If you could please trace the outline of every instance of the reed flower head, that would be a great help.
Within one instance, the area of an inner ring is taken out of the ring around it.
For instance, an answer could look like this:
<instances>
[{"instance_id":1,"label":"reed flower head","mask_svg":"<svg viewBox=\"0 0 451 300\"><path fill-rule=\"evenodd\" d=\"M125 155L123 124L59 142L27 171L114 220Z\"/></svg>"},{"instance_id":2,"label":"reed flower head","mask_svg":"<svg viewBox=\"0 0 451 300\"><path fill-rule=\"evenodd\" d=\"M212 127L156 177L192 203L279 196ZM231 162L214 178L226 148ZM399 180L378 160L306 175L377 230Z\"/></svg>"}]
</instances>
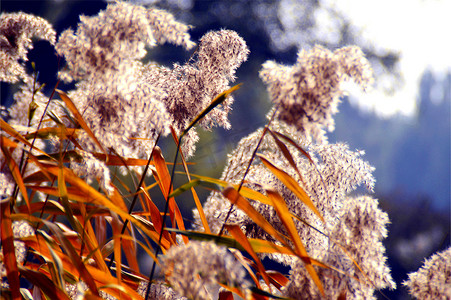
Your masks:
<instances>
[{"instance_id":1,"label":"reed flower head","mask_svg":"<svg viewBox=\"0 0 451 300\"><path fill-rule=\"evenodd\" d=\"M367 196L357 197L351 197L347 198L338 214L338 220L330 231L330 236L335 241L316 246L320 248L315 251L315 258L323 262L346 272L347 276L332 270L320 268L318 274L322 281L325 288L326 299L337 299L340 295L345 294L347 299L376 299L374 289L395 288L395 284L390 274L390 270L386 264L385 249L381 241L387 236L386 226L389 222L388 215L380 210L377 206L377 200ZM290 281L283 291L283 295L294 298L324 299L308 274L303 263L297 259L290 272ZM351 258L358 264L361 270L354 264ZM355 276L358 280L350 277Z\"/></svg>"},{"instance_id":2,"label":"reed flower head","mask_svg":"<svg viewBox=\"0 0 451 300\"><path fill-rule=\"evenodd\" d=\"M103 84L97 80L85 81L80 82L76 90L70 92L69 96L76 104L79 111L83 113L84 119L100 143L107 149L113 149L115 153L125 157L148 157L154 145L157 134L167 135L169 132L170 118L162 102L158 100L161 96L160 92L142 80L140 73L141 68L139 62L124 68L125 73L112 73L109 77L108 85ZM81 145L88 151L99 152L98 147L86 133L82 133L79 138Z\"/></svg>"},{"instance_id":3,"label":"reed flower head","mask_svg":"<svg viewBox=\"0 0 451 300\"><path fill-rule=\"evenodd\" d=\"M342 206L347 196L360 185L364 185L371 191L375 182L372 173L374 169L360 157L364 153L351 151L345 144L314 144L303 141L303 134L282 123L272 122L272 128L289 136L308 149L314 165L301 153L293 147L288 146L302 176L302 180L296 172L286 160L271 136L267 134L260 145L259 152L265 155L280 168L296 179L305 190L323 216L333 220L337 217L336 212L337 208ZM247 186L255 189L264 193L262 186L267 186L279 192L285 199L288 206L292 212L308 221L321 226L314 214L279 180L257 159L255 159L246 178ZM263 129L260 129L241 140L236 148L229 156L228 162L220 179L236 184L240 183ZM217 232L221 227L229 207L229 202L217 193L212 193L204 205L204 209L212 231ZM243 227L258 231L250 235L253 237L262 237L263 231L252 226L253 222L243 213L235 210L228 221L232 223L236 222ZM252 202L259 212L266 216L278 228L284 228L272 208L259 202ZM297 224L309 232L309 228L301 224ZM199 216L194 211L196 218Z\"/></svg>"},{"instance_id":4,"label":"reed flower head","mask_svg":"<svg viewBox=\"0 0 451 300\"><path fill-rule=\"evenodd\" d=\"M247 58L249 51L244 40L235 31L225 30L210 32L201 38L195 57L195 60L184 65L175 64L172 69L155 65L151 63L146 66L145 76L148 83L167 94L162 99L168 112L172 117L172 125L178 133L182 132L199 113L208 106L215 97L229 88L229 82L235 80L235 71ZM229 129L230 125L227 117L234 99L229 96L221 105L215 108L200 121L200 125L208 130L217 125ZM182 147L183 153L188 157L193 155L198 137L195 130L191 129L185 138Z\"/></svg>"},{"instance_id":5,"label":"reed flower head","mask_svg":"<svg viewBox=\"0 0 451 300\"><path fill-rule=\"evenodd\" d=\"M162 260L164 270L173 289L182 295L192 299L212 299L207 290L208 286L218 283L224 283L230 286L241 287L244 283L245 272L243 268L226 249L218 246L212 242L204 242L192 241L188 244L170 248Z\"/></svg>"},{"instance_id":6,"label":"reed flower head","mask_svg":"<svg viewBox=\"0 0 451 300\"><path fill-rule=\"evenodd\" d=\"M402 283L408 288L410 294L417 299L451 299L451 248L448 248L431 256L430 258L426 259L422 267L417 272L409 273L409 279Z\"/></svg>"},{"instance_id":7,"label":"reed flower head","mask_svg":"<svg viewBox=\"0 0 451 300\"><path fill-rule=\"evenodd\" d=\"M91 17L81 16L79 25L76 32L70 29L63 32L59 38L56 48L58 54L65 57L70 71L61 73L62 78L69 81L73 79L84 79L91 76L107 75L111 72L117 71L120 65L135 60L143 58L146 53L145 46L153 47L158 42L169 41L190 48L194 45L189 39L187 32L189 26L176 22L170 14L119 1L113 4L109 4L106 10L102 11L96 16Z\"/></svg>"},{"instance_id":8,"label":"reed flower head","mask_svg":"<svg viewBox=\"0 0 451 300\"><path fill-rule=\"evenodd\" d=\"M149 299L154 300L188 300L188 298L181 296L170 287L164 283L162 282L154 282L156 283L152 283L150 292L149 293ZM140 282L137 292L142 296L145 297L147 291L148 283L149 282L143 281Z\"/></svg>"},{"instance_id":9,"label":"reed flower head","mask_svg":"<svg viewBox=\"0 0 451 300\"><path fill-rule=\"evenodd\" d=\"M298 181L299 186L303 188L325 220L324 223L287 187L256 158L246 177L246 186L263 193L267 187L277 191L284 199L291 213L332 237L336 242L345 247L345 252L325 236L302 222L294 220L298 233L310 256L359 277L365 283L365 278L352 263L346 253L351 254L377 288L394 287L384 253L385 249L380 241L388 234L385 228L388 222L388 216L377 208L377 200L367 197L354 198L349 195L360 185L364 185L371 191L374 185L373 168L361 158L363 151L350 151L345 144L314 144L305 140L304 133L297 131L294 127L275 121L271 125L273 129L290 137L308 150L312 162L292 145L287 145L301 174L301 178L279 150L272 136L268 134L263 138L259 150L279 168ZM241 140L236 149L229 155L229 159L221 179L236 185L241 181L256 144L261 136L262 128ZM287 296L297 299L309 294L314 299L319 298L320 294L302 263L291 256L270 254L268 257L292 267L291 281L285 292ZM366 283L360 285L349 278L331 270L320 270L320 278L326 278L324 284L335 299L346 288L349 295L357 299L359 295L372 296L374 287ZM211 230L215 232L220 231L231 204L218 193L212 193L204 205L204 211ZM228 219L228 223L239 225L248 237L265 239L278 243L275 239L258 226L242 210L234 209ZM286 234L286 230L273 207L251 199L251 204L278 231ZM195 220L200 223L199 213L194 212Z\"/></svg>"},{"instance_id":10,"label":"reed flower head","mask_svg":"<svg viewBox=\"0 0 451 300\"><path fill-rule=\"evenodd\" d=\"M17 131L24 134L29 133L29 128L35 128L44 112L48 102L48 98L38 89L39 83L34 81L27 73L22 79L23 81L19 89L14 95L14 102L6 111L6 118L9 124L17 129ZM0 197L11 197L15 185L15 181L10 171L3 152L0 152ZM12 154L12 159L19 165L22 158L23 149L16 149ZM39 169L33 164L28 164L24 172L24 177ZM37 139L33 145L37 148L42 149L45 145L41 139ZM55 112L60 112L60 107L51 102L48 109ZM32 150L33 155L38 153L34 150Z\"/></svg>"},{"instance_id":11,"label":"reed flower head","mask_svg":"<svg viewBox=\"0 0 451 300\"><path fill-rule=\"evenodd\" d=\"M320 142L325 140L323 127L329 130L334 130L334 122L331 116L337 112L337 106L339 102L339 98L343 93L340 87L341 82L347 79L352 79L364 89L372 82L372 69L359 47L354 46L341 48L333 52L318 46L309 51L303 50L299 52L296 64L292 66L283 66L271 61L265 62L259 75L267 86L271 101L275 104L278 119L292 125L312 138Z\"/></svg>"},{"instance_id":12,"label":"reed flower head","mask_svg":"<svg viewBox=\"0 0 451 300\"><path fill-rule=\"evenodd\" d=\"M143 75L143 66L140 61L146 54L145 46L154 46L158 42L170 42L190 48L195 44L190 41L187 31L190 27L175 21L171 14L119 1L108 5L107 9L92 17L81 16L77 31L67 30L62 33L56 46L56 51L67 59L68 71L59 74L64 80L78 80L77 89L69 93L87 123L97 138L104 147L112 150L122 156L148 157L158 134L168 135L171 118L161 100L167 94L159 88L148 83ZM79 138L86 151L100 151L87 134L82 134Z\"/></svg>"},{"instance_id":13,"label":"reed flower head","mask_svg":"<svg viewBox=\"0 0 451 300\"><path fill-rule=\"evenodd\" d=\"M27 61L27 53L33 47L31 38L34 37L48 41L53 45L55 45L56 33L48 21L39 17L20 12L18 13L2 13L0 16L0 81L14 83L27 76L25 66L18 61Z\"/></svg>"}]
</instances>

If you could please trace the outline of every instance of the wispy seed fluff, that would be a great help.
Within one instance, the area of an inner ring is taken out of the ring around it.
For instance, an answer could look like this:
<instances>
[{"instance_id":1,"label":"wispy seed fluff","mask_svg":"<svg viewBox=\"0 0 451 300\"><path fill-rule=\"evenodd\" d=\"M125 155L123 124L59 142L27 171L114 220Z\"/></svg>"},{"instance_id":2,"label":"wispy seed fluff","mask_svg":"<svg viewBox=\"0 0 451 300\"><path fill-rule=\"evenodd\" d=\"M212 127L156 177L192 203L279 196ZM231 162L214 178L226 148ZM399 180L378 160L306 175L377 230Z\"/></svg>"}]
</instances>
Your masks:
<instances>
[{"instance_id":1,"label":"wispy seed fluff","mask_svg":"<svg viewBox=\"0 0 451 300\"><path fill-rule=\"evenodd\" d=\"M347 299L377 299L374 293L376 289L393 288L397 287L390 274L390 270L386 264L385 249L381 240L387 236L386 226L389 222L388 215L378 208L377 200L367 196L357 197L351 197L345 200L343 208L338 212L338 221L329 234L341 247L334 243L317 245L315 258L327 264L344 271L348 275L344 275L330 269L318 268L318 274L323 284L326 295L325 299L338 299L340 295L345 294ZM304 265L300 260L296 260L291 269L288 285L282 291L283 295L295 299L324 299L317 287L307 272ZM352 262L351 258L357 263L364 273ZM357 279L349 277L354 275Z\"/></svg>"},{"instance_id":2,"label":"wispy seed fluff","mask_svg":"<svg viewBox=\"0 0 451 300\"><path fill-rule=\"evenodd\" d=\"M44 19L39 17L20 12L18 13L2 13L0 16L0 81L14 83L27 76L25 67L19 60L23 62L27 61L27 53L32 47L32 42L31 38L34 37L48 41L53 45L55 44L56 34L50 23Z\"/></svg>"},{"instance_id":3,"label":"wispy seed fluff","mask_svg":"<svg viewBox=\"0 0 451 300\"><path fill-rule=\"evenodd\" d=\"M265 194L263 187L268 187L277 191L285 200L290 212L332 237L349 252L376 286L367 283L344 251L327 237L298 220L294 220L298 233L310 256L361 278L364 283L360 284L350 277L342 276L334 271L325 272L321 277L330 299L337 299L335 292L345 290L350 299L359 299L360 295L371 298L375 289L394 287L384 254L385 249L380 241L387 236L386 226L388 222L388 216L379 209L377 200L370 197L353 198L350 194L361 184L371 191L375 183L372 174L374 168L362 159L363 151L351 151L345 144L316 144L305 142L302 132L297 131L292 127L275 120L271 125L272 129L289 136L308 151L314 164L293 146L287 145L302 176L302 180L285 158L269 133L264 137L259 150L277 166L293 177L306 192L324 218L325 223L321 222L317 216L280 181L256 158L251 166L244 185ZM314 299L319 298L319 292L316 288L302 262L287 255L267 255L272 259L292 267L289 287L284 291L285 295L296 299L311 298L300 296L304 293ZM229 155L229 159L221 179L237 185L242 179L249 161L262 133L262 128L241 140L236 149ZM203 206L206 217L212 232L218 232L223 225L231 203L219 193L212 193ZM257 225L240 209L234 208L227 222L240 226L248 238L258 238L278 242ZM286 234L285 228L273 207L251 199L252 206L277 230ZM196 223L200 224L200 218L197 211L193 211Z\"/></svg>"},{"instance_id":4,"label":"wispy seed fluff","mask_svg":"<svg viewBox=\"0 0 451 300\"><path fill-rule=\"evenodd\" d=\"M76 32L68 29L62 33L56 46L56 51L66 59L68 70L59 75L65 80L78 80L77 89L68 93L96 137L106 150L123 156L148 157L158 134L167 135L170 131L171 119L162 101L167 92L146 82L143 73L143 65L139 60L147 53L146 48L166 41L189 48L195 44L189 40L188 26L178 22L168 13L119 1L108 6L96 16L90 17L82 16ZM80 143L84 149L91 152L100 150L87 134L81 134Z\"/></svg>"},{"instance_id":5,"label":"wispy seed fluff","mask_svg":"<svg viewBox=\"0 0 451 300\"><path fill-rule=\"evenodd\" d=\"M323 127L333 131L334 125L333 114L337 112L337 106L339 102L339 98L343 93L339 85L345 80L352 79L364 89L372 82L372 70L362 51L356 46L345 47L332 52L319 46L317 46L309 51L301 50L298 54L297 63L292 66L284 66L271 61L267 61L260 72L260 76L267 86L270 98L277 108L277 118L293 126L320 143L325 140Z\"/></svg>"},{"instance_id":6,"label":"wispy seed fluff","mask_svg":"<svg viewBox=\"0 0 451 300\"><path fill-rule=\"evenodd\" d=\"M147 80L152 86L156 86L167 94L162 100L172 118L171 122L178 133L182 132L199 113L209 105L214 98L222 92L230 88L229 83L235 81L235 71L247 58L249 51L245 42L236 32L229 30L221 30L207 33L201 38L193 61L182 66L177 64L171 69L151 64L146 65L146 72ZM204 117L200 123L207 130L217 125L229 129L228 114L234 99L229 96L221 105L213 109L209 114ZM198 139L197 133L192 128L185 138L182 150L187 157L192 156L195 150L195 144Z\"/></svg>"},{"instance_id":7,"label":"wispy seed fluff","mask_svg":"<svg viewBox=\"0 0 451 300\"><path fill-rule=\"evenodd\" d=\"M423 300L436 299L451 299L451 248L446 249L433 255L425 261L423 266L416 272L409 274L409 279L402 284L408 288L409 292L414 298Z\"/></svg>"},{"instance_id":8,"label":"wispy seed fluff","mask_svg":"<svg viewBox=\"0 0 451 300\"><path fill-rule=\"evenodd\" d=\"M223 283L230 286L241 287L245 284L245 272L243 267L235 259L232 254L228 252L226 248L220 247L212 242L207 242L191 241L189 244L171 247L162 260L164 272L172 288L180 294L191 299L212 299L208 291L208 287L218 283Z\"/></svg>"},{"instance_id":9,"label":"wispy seed fluff","mask_svg":"<svg viewBox=\"0 0 451 300\"><path fill-rule=\"evenodd\" d=\"M127 62L143 58L146 54L146 46L153 47L159 42L169 41L178 45L182 45L189 49L193 47L194 43L190 41L187 31L189 27L181 23L176 22L170 14L152 9L147 9L141 6L119 1L108 5L107 9L92 17L80 16L80 22L76 32L70 29L63 32L59 38L56 48L58 54L65 57L69 70L61 75L67 80L85 78L90 75L98 76L113 71L118 71L118 66Z\"/></svg>"}]
</instances>

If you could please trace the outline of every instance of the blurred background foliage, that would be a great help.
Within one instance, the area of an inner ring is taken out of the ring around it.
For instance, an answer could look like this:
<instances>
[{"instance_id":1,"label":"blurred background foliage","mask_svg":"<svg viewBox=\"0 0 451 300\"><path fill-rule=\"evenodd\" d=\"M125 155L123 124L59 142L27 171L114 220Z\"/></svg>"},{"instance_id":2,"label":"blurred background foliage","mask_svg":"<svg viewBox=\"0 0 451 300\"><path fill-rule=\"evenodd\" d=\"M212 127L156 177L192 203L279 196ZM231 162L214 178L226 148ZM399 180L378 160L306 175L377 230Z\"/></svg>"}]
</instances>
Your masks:
<instances>
[{"instance_id":1,"label":"blurred background foliage","mask_svg":"<svg viewBox=\"0 0 451 300\"><path fill-rule=\"evenodd\" d=\"M374 112L359 109L358 100L353 96L345 97L336 118L336 130L328 135L331 142L340 141L348 143L351 149L365 149L367 159L376 169L376 196L380 199L382 208L390 215L389 237L385 241L389 259L398 288L395 292L385 292L390 299L407 299L407 293L400 283L407 278L407 273L419 269L425 257L450 246L450 165L450 137L451 73L439 75L424 69L416 102L416 112L412 115L396 115L381 117ZM227 155L240 139L266 123L265 116L271 106L265 88L258 75L262 63L269 59L288 64L293 64L298 50L319 44L332 49L345 45L356 44L364 50L373 65L376 77L376 87L389 92L402 85L403 79L397 63L401 53L380 47L363 38L350 19L324 1L315 0L295 1L253 0L230 1L160 0L140 0L135 2L169 10L177 19L193 26L191 33L194 42L208 31L225 28L237 31L246 41L251 51L250 57L237 72L237 82L245 84L235 95L235 102L230 118L232 130L215 129L211 132L200 131L200 139L191 169L192 173L215 177L220 177ZM44 17L53 24L58 34L69 27L75 28L80 14L93 15L108 5L103 1L87 1L61 0L31 1L1 0L1 12L22 11ZM29 61L35 62L39 75L38 81L46 84L47 92L55 86L58 67L64 63L59 62L52 48L46 42L36 42L35 47L29 54ZM147 58L169 66L174 62L184 63L192 55L179 47L161 46L151 50ZM16 88L1 84L1 101L4 106L10 105ZM168 139L160 144L167 159L171 160L174 153L173 142ZM193 204L191 199L184 208L181 202L182 215L190 217ZM206 191L198 190L200 198L204 199L209 195ZM68 90L71 86L60 85L59 89ZM290 14L294 9L297 14Z\"/></svg>"}]
</instances>

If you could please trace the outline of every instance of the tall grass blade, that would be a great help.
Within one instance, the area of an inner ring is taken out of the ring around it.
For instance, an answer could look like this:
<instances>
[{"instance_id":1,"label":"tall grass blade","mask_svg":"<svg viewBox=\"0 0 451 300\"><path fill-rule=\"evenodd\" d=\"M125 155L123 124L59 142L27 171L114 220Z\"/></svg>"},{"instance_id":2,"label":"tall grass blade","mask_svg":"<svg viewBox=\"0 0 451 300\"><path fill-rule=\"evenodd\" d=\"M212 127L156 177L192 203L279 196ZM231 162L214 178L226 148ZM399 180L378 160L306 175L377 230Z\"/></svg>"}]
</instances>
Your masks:
<instances>
[{"instance_id":1,"label":"tall grass blade","mask_svg":"<svg viewBox=\"0 0 451 300\"><path fill-rule=\"evenodd\" d=\"M34 285L40 288L40 289L49 299L53 299L70 300L66 293L57 286L55 285L53 281L43 274L37 271L31 270L20 266L20 271L21 275ZM19 291L19 289L16 290Z\"/></svg>"},{"instance_id":2,"label":"tall grass blade","mask_svg":"<svg viewBox=\"0 0 451 300\"><path fill-rule=\"evenodd\" d=\"M311 157L307 151L306 151L300 146L292 139L288 136L277 131L274 131L270 130L270 132L276 136L277 136L286 140L300 152L312 163L314 163Z\"/></svg>"},{"instance_id":3,"label":"tall grass blade","mask_svg":"<svg viewBox=\"0 0 451 300\"><path fill-rule=\"evenodd\" d=\"M80 273L81 276L86 283L89 288L95 295L99 296L99 293L93 277L89 272L83 262L81 258L77 253L70 241L66 237L58 226L54 223L43 220L44 224L55 234L72 263Z\"/></svg>"},{"instance_id":4,"label":"tall grass blade","mask_svg":"<svg viewBox=\"0 0 451 300\"><path fill-rule=\"evenodd\" d=\"M3 262L6 270L7 276L8 281L10 286L12 299L16 300L21 299L21 295L19 291L20 285L19 275L15 252L14 239L12 228L12 222L10 212L10 202L4 200L0 202L1 212L1 239L3 251Z\"/></svg>"},{"instance_id":5,"label":"tall grass blade","mask_svg":"<svg viewBox=\"0 0 451 300\"><path fill-rule=\"evenodd\" d=\"M268 233L283 243L286 244L284 236L280 233L257 211L255 209L249 202L249 201L242 197L238 192L238 191L231 187L227 187L222 193L233 205L235 205L246 213L254 222Z\"/></svg>"},{"instance_id":6,"label":"tall grass blade","mask_svg":"<svg viewBox=\"0 0 451 300\"><path fill-rule=\"evenodd\" d=\"M287 173L279 168L275 166L275 164L271 162L268 158L261 154L256 154L261 160L266 167L288 188L305 204L321 219L321 221L325 222L323 217L302 187L300 187L297 181Z\"/></svg>"},{"instance_id":7,"label":"tall grass blade","mask_svg":"<svg viewBox=\"0 0 451 300\"><path fill-rule=\"evenodd\" d=\"M3 153L5 157L6 162L13 177L18 187L21 192L22 196L26 203L29 213L31 210L30 203L28 195L27 190L23 181L23 178L20 170L19 167L13 158L11 154L8 149L6 149L2 144L1 147ZM15 199L12 200L15 202Z\"/></svg>"},{"instance_id":8,"label":"tall grass blade","mask_svg":"<svg viewBox=\"0 0 451 300\"><path fill-rule=\"evenodd\" d=\"M294 243L296 251L299 256L303 261L308 272L323 296L324 296L324 289L318 275L313 267L311 260L301 240L294 223L291 215L286 205L285 200L281 197L279 193L270 189L266 190L269 198L273 201L277 214L284 225L290 237L290 240Z\"/></svg>"},{"instance_id":9,"label":"tall grass blade","mask_svg":"<svg viewBox=\"0 0 451 300\"><path fill-rule=\"evenodd\" d=\"M158 178L159 184L165 198L168 202L169 214L174 228L177 223L178 228L185 231L185 227L182 215L174 198L175 197L169 197L173 190L172 183L172 179L166 164L165 160L159 147L155 147L153 155L155 166L154 177ZM189 243L187 239L185 239L185 243Z\"/></svg>"},{"instance_id":10,"label":"tall grass blade","mask_svg":"<svg viewBox=\"0 0 451 300\"><path fill-rule=\"evenodd\" d=\"M35 147L30 143L19 133L1 118L0 119L0 129L13 137L17 139L21 142L30 147L30 149L33 149L45 155L47 155L45 152Z\"/></svg>"},{"instance_id":11,"label":"tall grass blade","mask_svg":"<svg viewBox=\"0 0 451 300\"><path fill-rule=\"evenodd\" d=\"M188 125L181 135L181 137L183 136L194 126L206 115L213 109L220 104L233 92L239 89L241 85L242 84L238 84L220 94L215 98L212 101L201 113L197 115L193 121Z\"/></svg>"},{"instance_id":12,"label":"tall grass blade","mask_svg":"<svg viewBox=\"0 0 451 300\"><path fill-rule=\"evenodd\" d=\"M287 160L292 167L296 172L301 180L304 180L301 178L303 178L288 148L277 136L273 131L269 130L268 130L271 135L274 139L277 145L281 151L283 155Z\"/></svg>"},{"instance_id":13,"label":"tall grass blade","mask_svg":"<svg viewBox=\"0 0 451 300\"><path fill-rule=\"evenodd\" d=\"M238 225L225 225L225 227L228 231L241 245L254 260L257 266L258 270L265 281L265 282L269 287L269 279L267 275L266 274L266 270L263 265L260 259L256 254L252 246Z\"/></svg>"},{"instance_id":14,"label":"tall grass blade","mask_svg":"<svg viewBox=\"0 0 451 300\"><path fill-rule=\"evenodd\" d=\"M198 196L194 188L194 186L193 185L190 189L200 218L203 226L206 232L209 233L211 232L207 221L205 215L202 205ZM184 169L189 181L191 181L191 177L188 168L186 161L184 157L183 152L180 152L182 162ZM175 131L173 127L171 125L171 131L174 141L175 141L178 148L178 150L180 146L180 142Z\"/></svg>"},{"instance_id":15,"label":"tall grass blade","mask_svg":"<svg viewBox=\"0 0 451 300\"><path fill-rule=\"evenodd\" d=\"M66 93L62 91L57 89L56 91L59 95L66 105L66 106L72 113L79 124L93 140L96 144L102 151L105 155L107 154L106 150L104 148L97 139L89 127L84 120L82 116L79 112L72 100L68 97Z\"/></svg>"}]
</instances>

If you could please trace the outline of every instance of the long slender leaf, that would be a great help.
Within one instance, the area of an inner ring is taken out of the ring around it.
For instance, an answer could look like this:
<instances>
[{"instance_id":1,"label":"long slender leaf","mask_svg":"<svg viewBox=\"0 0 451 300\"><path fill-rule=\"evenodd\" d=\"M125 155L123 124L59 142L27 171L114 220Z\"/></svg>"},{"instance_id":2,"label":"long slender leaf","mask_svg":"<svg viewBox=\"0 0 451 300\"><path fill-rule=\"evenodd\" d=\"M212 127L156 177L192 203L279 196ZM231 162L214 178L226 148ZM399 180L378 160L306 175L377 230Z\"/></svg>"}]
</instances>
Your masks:
<instances>
[{"instance_id":1,"label":"long slender leaf","mask_svg":"<svg viewBox=\"0 0 451 300\"><path fill-rule=\"evenodd\" d=\"M86 132L92 139L102 151L106 156L107 153L103 147L97 139L89 127L86 123L73 102L68 96L67 94L62 91L57 89L56 91L64 102L69 110L70 110L79 124Z\"/></svg>"},{"instance_id":2,"label":"long slender leaf","mask_svg":"<svg viewBox=\"0 0 451 300\"><path fill-rule=\"evenodd\" d=\"M193 121L188 125L181 135L182 136L184 135L194 126L206 115L217 106L223 102L231 93L240 88L241 84L238 84L220 94L214 99L212 101L201 113L197 115Z\"/></svg>"},{"instance_id":3,"label":"long slender leaf","mask_svg":"<svg viewBox=\"0 0 451 300\"><path fill-rule=\"evenodd\" d=\"M78 132L80 132L80 129L61 127L52 127L42 128L36 131L36 132L29 133L23 137L27 139L32 139L36 137L43 139L46 139L56 135L57 136L61 138L66 139L70 136L72 137L76 137Z\"/></svg>"},{"instance_id":4,"label":"long slender leaf","mask_svg":"<svg viewBox=\"0 0 451 300\"><path fill-rule=\"evenodd\" d=\"M71 300L59 287L55 285L55 283L42 273L22 267L19 267L21 275L34 285L39 287L43 293L44 292L47 295L49 299L57 299L66 300L64 299Z\"/></svg>"},{"instance_id":5,"label":"long slender leaf","mask_svg":"<svg viewBox=\"0 0 451 300\"><path fill-rule=\"evenodd\" d=\"M206 232L209 233L211 232L201 203L197 194L194 188L194 186L193 186L189 189L191 190L196 207L203 226ZM191 178L187 164L182 151L180 151L181 158L185 173L187 176L189 181L191 182ZM180 142L175 131L173 127L171 125L171 132L174 140L175 140L177 147L180 147Z\"/></svg>"},{"instance_id":6,"label":"long slender leaf","mask_svg":"<svg viewBox=\"0 0 451 300\"><path fill-rule=\"evenodd\" d=\"M161 234L161 231L163 227L161 215L160 211L151 199L149 194L148 193L145 189L141 187L142 192L143 191L146 201L151 217L151 219L158 234ZM163 237L169 241L172 241L172 238L168 233L169 232L165 231L163 233ZM173 244L172 242L170 243Z\"/></svg>"},{"instance_id":7,"label":"long slender leaf","mask_svg":"<svg viewBox=\"0 0 451 300\"><path fill-rule=\"evenodd\" d=\"M235 205L246 213L254 222L268 233L279 240L284 244L286 244L284 236L280 233L257 211L255 209L249 202L249 201L242 197L238 192L238 191L231 187L227 187L222 193L231 203Z\"/></svg>"},{"instance_id":8,"label":"long slender leaf","mask_svg":"<svg viewBox=\"0 0 451 300\"><path fill-rule=\"evenodd\" d=\"M311 260L301 240L294 223L291 215L286 205L285 201L278 192L268 189L266 191L269 198L273 201L277 214L287 230L292 242L295 244L296 251L305 264L305 266L311 277L320 291L323 296L324 294L324 289L318 275L312 265Z\"/></svg>"},{"instance_id":9,"label":"long slender leaf","mask_svg":"<svg viewBox=\"0 0 451 300\"><path fill-rule=\"evenodd\" d=\"M254 260L257 265L258 269L266 284L269 286L269 279L267 275L266 274L266 270L263 265L260 259L256 254L250 243L238 225L225 225L229 233L238 241Z\"/></svg>"},{"instance_id":10,"label":"long slender leaf","mask_svg":"<svg viewBox=\"0 0 451 300\"><path fill-rule=\"evenodd\" d=\"M297 181L287 173L279 168L266 157L261 154L257 154L265 166L288 188L305 204L321 219L321 221L325 222L323 217L302 187L300 187Z\"/></svg>"},{"instance_id":11,"label":"long slender leaf","mask_svg":"<svg viewBox=\"0 0 451 300\"><path fill-rule=\"evenodd\" d=\"M173 190L171 176L167 167L165 160L159 147L155 147L153 155L155 166L154 176L159 179L159 184L165 198L168 202L169 212L172 222L174 228L177 223L178 228L185 231L185 227L183 217L174 198L169 196ZM188 243L188 240L184 238L185 243Z\"/></svg>"},{"instance_id":12,"label":"long slender leaf","mask_svg":"<svg viewBox=\"0 0 451 300\"><path fill-rule=\"evenodd\" d=\"M4 263L6 270L7 274L7 278L10 285L12 299L16 300L21 299L20 288L19 274L18 269L15 252L14 239L12 228L12 223L10 213L10 201L1 201L0 203L2 220L1 221L1 240L3 249L3 253Z\"/></svg>"},{"instance_id":13,"label":"long slender leaf","mask_svg":"<svg viewBox=\"0 0 451 300\"><path fill-rule=\"evenodd\" d=\"M113 234L114 248L114 257L116 262L116 266L117 270L116 271L117 282L120 286L122 279L122 273L121 275L122 269L122 258L121 247L122 245L120 236L121 228L121 223L118 218L116 214L113 213L112 216L113 220L112 221Z\"/></svg>"},{"instance_id":14,"label":"long slender leaf","mask_svg":"<svg viewBox=\"0 0 451 300\"><path fill-rule=\"evenodd\" d=\"M26 188L22 177L21 172L19 169L19 167L15 161L12 157L11 153L2 145L1 144L1 148L5 157L6 162L15 181L18 186L25 201L27 205L27 206L29 213L31 209L30 207L30 203Z\"/></svg>"},{"instance_id":15,"label":"long slender leaf","mask_svg":"<svg viewBox=\"0 0 451 300\"><path fill-rule=\"evenodd\" d=\"M94 281L93 276L89 272L86 267L83 263L80 257L76 252L72 244L68 240L59 227L54 223L43 220L46 226L57 236L59 241L69 257L73 263L79 271L83 279L91 290L95 295L99 296L98 289Z\"/></svg>"},{"instance_id":16,"label":"long slender leaf","mask_svg":"<svg viewBox=\"0 0 451 300\"><path fill-rule=\"evenodd\" d=\"M0 129L6 132L16 139L30 147L30 149L33 149L45 155L47 154L43 151L35 147L30 143L19 133L1 118L0 119Z\"/></svg>"},{"instance_id":17,"label":"long slender leaf","mask_svg":"<svg viewBox=\"0 0 451 300\"><path fill-rule=\"evenodd\" d=\"M228 250L233 254L238 261L247 271L249 275L257 286L257 287L261 288L260 284L259 279L253 270L251 266L251 265L255 265L252 261L245 257L241 252L236 249L229 248Z\"/></svg>"},{"instance_id":18,"label":"long slender leaf","mask_svg":"<svg viewBox=\"0 0 451 300\"><path fill-rule=\"evenodd\" d=\"M66 178L67 182L71 183L75 187L68 188L68 195L69 199L84 203L90 203L100 205L120 215L122 219L127 219L144 232L155 241L158 241L158 235L151 224L146 224L147 220L135 215L131 215L121 209L115 205L109 200L82 180L75 176ZM32 186L30 188L35 190L44 192L50 195L59 196L58 190L50 187ZM170 248L170 243L164 238L160 244L166 249ZM49 172L54 173L54 169L49 166ZM68 173L66 169L65 176ZM75 191L72 195L71 191Z\"/></svg>"},{"instance_id":19,"label":"long slender leaf","mask_svg":"<svg viewBox=\"0 0 451 300\"><path fill-rule=\"evenodd\" d=\"M272 203L268 198L268 197L256 191L251 189L244 186L242 186L240 192L242 196L252 200L258 201L264 204L271 205L272 205ZM219 189L205 183L210 183L224 188L230 186L230 185L231 184L226 181L221 180L205 176L195 174L191 174L192 176L200 179L201 181L198 183L201 185L214 190L219 191ZM234 185L231 186L235 188L236 189L240 188L238 184Z\"/></svg>"},{"instance_id":20,"label":"long slender leaf","mask_svg":"<svg viewBox=\"0 0 451 300\"><path fill-rule=\"evenodd\" d=\"M266 273L269 278L272 285L273 285L280 290L280 289L288 284L289 280L288 278L279 272L277 271L272 270L268 270Z\"/></svg>"},{"instance_id":21,"label":"long slender leaf","mask_svg":"<svg viewBox=\"0 0 451 300\"><path fill-rule=\"evenodd\" d=\"M269 132L274 139L276 143L276 144L279 148L284 156L292 167L293 167L301 180L303 180L302 177L302 176L288 148L277 136L274 132L269 129Z\"/></svg>"},{"instance_id":22,"label":"long slender leaf","mask_svg":"<svg viewBox=\"0 0 451 300\"><path fill-rule=\"evenodd\" d=\"M306 157L307 157L310 162L313 163L314 163L311 157L307 151L306 151L300 146L292 139L288 136L277 131L272 131L271 129L271 133L286 140L287 141L292 145Z\"/></svg>"}]
</instances>

